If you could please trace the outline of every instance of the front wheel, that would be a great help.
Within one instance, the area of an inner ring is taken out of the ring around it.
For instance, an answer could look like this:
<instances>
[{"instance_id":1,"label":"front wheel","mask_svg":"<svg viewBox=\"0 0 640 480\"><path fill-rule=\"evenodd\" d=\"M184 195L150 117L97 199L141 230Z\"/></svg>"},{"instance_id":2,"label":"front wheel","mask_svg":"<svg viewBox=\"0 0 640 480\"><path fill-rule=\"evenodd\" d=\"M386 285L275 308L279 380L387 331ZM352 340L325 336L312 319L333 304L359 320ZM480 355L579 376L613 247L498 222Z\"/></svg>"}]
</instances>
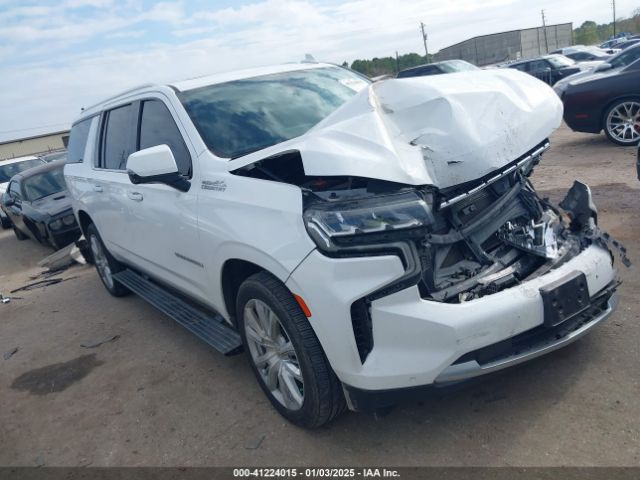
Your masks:
<instances>
[{"instance_id":1,"label":"front wheel","mask_svg":"<svg viewBox=\"0 0 640 480\"><path fill-rule=\"evenodd\" d=\"M113 278L113 274L123 270L125 266L113 258L104 245L99 235L95 226L92 224L87 227L87 236L95 266L101 280L106 289L114 296L119 297L127 295L131 291L118 282Z\"/></svg>"},{"instance_id":2,"label":"front wheel","mask_svg":"<svg viewBox=\"0 0 640 480\"><path fill-rule=\"evenodd\" d=\"M236 304L239 328L252 367L260 385L272 404L280 414L296 425L308 428L317 427L327 423L344 410L345 402L340 383L332 369L309 322L291 293L280 281L267 272L260 272L249 277L240 287Z\"/></svg>"},{"instance_id":3,"label":"front wheel","mask_svg":"<svg viewBox=\"0 0 640 480\"><path fill-rule=\"evenodd\" d=\"M604 118L604 129L607 136L613 143L623 146L636 146L640 140L640 98L626 98L618 101L609 107L606 112Z\"/></svg>"},{"instance_id":4,"label":"front wheel","mask_svg":"<svg viewBox=\"0 0 640 480\"><path fill-rule=\"evenodd\" d=\"M12 224L10 219L9 218L9 217L2 215L0 215L0 225L2 229L7 229L11 228Z\"/></svg>"},{"instance_id":5,"label":"front wheel","mask_svg":"<svg viewBox=\"0 0 640 480\"><path fill-rule=\"evenodd\" d=\"M17 239L20 241L26 240L28 238L27 235L26 235L15 226L13 226L13 231Z\"/></svg>"}]
</instances>

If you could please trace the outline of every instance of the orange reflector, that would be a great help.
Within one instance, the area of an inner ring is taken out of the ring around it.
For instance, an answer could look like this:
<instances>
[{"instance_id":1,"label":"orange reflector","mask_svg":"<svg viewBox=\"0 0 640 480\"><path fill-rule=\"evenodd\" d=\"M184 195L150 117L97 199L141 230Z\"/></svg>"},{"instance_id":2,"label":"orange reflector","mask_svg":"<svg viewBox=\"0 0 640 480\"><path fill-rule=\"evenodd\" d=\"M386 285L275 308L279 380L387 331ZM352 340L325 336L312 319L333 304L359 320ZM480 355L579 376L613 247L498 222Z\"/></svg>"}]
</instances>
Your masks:
<instances>
[{"instance_id":1,"label":"orange reflector","mask_svg":"<svg viewBox=\"0 0 640 480\"><path fill-rule=\"evenodd\" d=\"M294 293L294 297L301 308L303 312L307 318L310 318L312 315L310 310L303 299L299 295L295 294Z\"/></svg>"}]
</instances>

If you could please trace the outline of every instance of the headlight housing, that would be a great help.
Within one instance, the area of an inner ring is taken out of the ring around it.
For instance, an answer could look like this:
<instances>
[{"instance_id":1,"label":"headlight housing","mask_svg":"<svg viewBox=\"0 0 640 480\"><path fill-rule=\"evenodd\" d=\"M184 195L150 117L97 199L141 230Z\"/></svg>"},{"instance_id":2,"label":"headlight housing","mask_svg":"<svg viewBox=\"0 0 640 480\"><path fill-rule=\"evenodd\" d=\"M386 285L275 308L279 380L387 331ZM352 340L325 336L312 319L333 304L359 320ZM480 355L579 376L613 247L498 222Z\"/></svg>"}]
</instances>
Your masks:
<instances>
[{"instance_id":1,"label":"headlight housing","mask_svg":"<svg viewBox=\"0 0 640 480\"><path fill-rule=\"evenodd\" d=\"M49 224L50 229L54 230L58 230L63 227L62 226L63 224L61 219L58 219L51 221Z\"/></svg>"},{"instance_id":2,"label":"headlight housing","mask_svg":"<svg viewBox=\"0 0 640 480\"><path fill-rule=\"evenodd\" d=\"M75 216L72 214L71 214L64 216L62 219L62 223L67 226L70 226L75 224Z\"/></svg>"},{"instance_id":3,"label":"headlight housing","mask_svg":"<svg viewBox=\"0 0 640 480\"><path fill-rule=\"evenodd\" d=\"M340 244L347 240L350 245L370 243L373 237L383 234L385 237L398 231L427 227L433 223L433 215L429 204L415 191L406 191L399 193L389 194L346 200L316 202L310 205L304 212L304 220L308 232L320 249L325 250L334 250L336 243Z\"/></svg>"},{"instance_id":4,"label":"headlight housing","mask_svg":"<svg viewBox=\"0 0 640 480\"><path fill-rule=\"evenodd\" d=\"M66 226L71 226L76 223L75 216L71 213L52 220L49 224L49 228L52 230L59 230Z\"/></svg>"}]
</instances>

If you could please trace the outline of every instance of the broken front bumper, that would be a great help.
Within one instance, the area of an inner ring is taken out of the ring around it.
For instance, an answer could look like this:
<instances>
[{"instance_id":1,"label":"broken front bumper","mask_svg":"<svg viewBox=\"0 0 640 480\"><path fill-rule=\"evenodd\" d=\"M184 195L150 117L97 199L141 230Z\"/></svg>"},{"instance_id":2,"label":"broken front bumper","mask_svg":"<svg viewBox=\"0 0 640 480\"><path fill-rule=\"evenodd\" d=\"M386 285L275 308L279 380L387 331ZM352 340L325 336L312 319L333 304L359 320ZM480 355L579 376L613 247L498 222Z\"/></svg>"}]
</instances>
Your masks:
<instances>
[{"instance_id":1,"label":"broken front bumper","mask_svg":"<svg viewBox=\"0 0 640 480\"><path fill-rule=\"evenodd\" d=\"M497 356L489 354L492 348L518 338L526 332L534 333L545 328L544 304L540 289L577 271L584 274L589 297L595 299L614 284L616 276L609 251L593 244L564 264L544 275L491 295L457 304L422 299L417 287L410 287L372 302L370 312L373 337L373 347L363 363L360 357L353 328L350 307L354 301L401 276L404 269L397 257L372 257L351 259L331 259L314 252L294 271L288 283L289 288L304 298L312 313L310 321L336 374L343 383L352 408L358 409L355 392L388 396L390 391L414 389L428 385L441 384L477 376L511 366L559 348L579 338L611 314L615 306L615 297L607 298L605 306L599 310L580 311L590 317L574 329L550 338L542 335L540 340L519 351L500 350Z\"/></svg>"}]
</instances>

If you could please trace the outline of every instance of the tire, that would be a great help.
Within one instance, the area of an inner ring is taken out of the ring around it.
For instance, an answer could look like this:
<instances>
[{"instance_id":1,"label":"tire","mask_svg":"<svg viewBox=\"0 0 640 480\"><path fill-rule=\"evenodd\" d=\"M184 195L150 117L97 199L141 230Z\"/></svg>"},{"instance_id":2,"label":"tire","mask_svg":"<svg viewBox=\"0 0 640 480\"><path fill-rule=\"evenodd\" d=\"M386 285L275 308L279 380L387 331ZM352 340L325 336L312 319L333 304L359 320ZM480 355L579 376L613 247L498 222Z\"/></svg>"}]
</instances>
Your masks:
<instances>
[{"instance_id":1,"label":"tire","mask_svg":"<svg viewBox=\"0 0 640 480\"><path fill-rule=\"evenodd\" d=\"M278 279L266 272L260 272L251 276L240 286L236 302L236 307L239 329L250 364L261 387L276 410L289 421L301 427L314 428L328 423L345 409L345 401L340 382L333 371L309 322L291 293ZM272 325L272 329L267 328L261 329L261 325Z\"/></svg>"},{"instance_id":2,"label":"tire","mask_svg":"<svg viewBox=\"0 0 640 480\"><path fill-rule=\"evenodd\" d=\"M94 224L90 224L87 229L87 238L92 252L92 256L100 279L107 290L112 295L116 297L121 297L130 293L130 290L118 282L113 278L113 274L123 270L126 268L123 264L117 261L108 251L104 245L98 232Z\"/></svg>"},{"instance_id":3,"label":"tire","mask_svg":"<svg viewBox=\"0 0 640 480\"><path fill-rule=\"evenodd\" d=\"M606 135L612 143L622 146L636 146L640 141L640 97L632 97L618 100L607 109L603 118L603 127Z\"/></svg>"},{"instance_id":4,"label":"tire","mask_svg":"<svg viewBox=\"0 0 640 480\"><path fill-rule=\"evenodd\" d=\"M7 229L11 228L12 224L10 219L7 217L3 215L0 215L0 225L2 229Z\"/></svg>"},{"instance_id":5,"label":"tire","mask_svg":"<svg viewBox=\"0 0 640 480\"><path fill-rule=\"evenodd\" d=\"M16 237L19 241L27 240L28 236L24 234L24 233L14 226L13 225L13 230Z\"/></svg>"}]
</instances>

